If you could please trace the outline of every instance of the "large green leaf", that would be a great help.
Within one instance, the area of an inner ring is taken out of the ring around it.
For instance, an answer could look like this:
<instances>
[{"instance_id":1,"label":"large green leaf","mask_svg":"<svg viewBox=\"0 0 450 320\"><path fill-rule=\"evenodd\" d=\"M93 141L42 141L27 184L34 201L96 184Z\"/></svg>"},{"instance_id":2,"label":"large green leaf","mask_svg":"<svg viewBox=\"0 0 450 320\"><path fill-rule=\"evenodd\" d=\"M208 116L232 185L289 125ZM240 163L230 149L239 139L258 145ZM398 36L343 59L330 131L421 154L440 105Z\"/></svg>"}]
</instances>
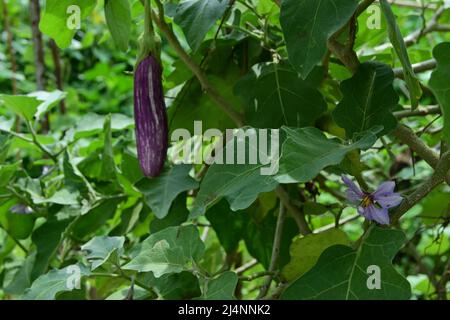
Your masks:
<instances>
[{"instance_id":1,"label":"large green leaf","mask_svg":"<svg viewBox=\"0 0 450 320\"><path fill-rule=\"evenodd\" d=\"M315 120L326 110L327 106L321 94L306 81L301 79L297 72L292 69L289 65L283 65L275 63L257 65L248 75L238 82L235 88L235 92L242 97L246 104L246 123L252 127L261 128L278 128L283 125L295 127L302 127L314 124Z\"/></svg>"},{"instance_id":2,"label":"large green leaf","mask_svg":"<svg viewBox=\"0 0 450 320\"><path fill-rule=\"evenodd\" d=\"M355 75L350 79L342 82L341 87L343 98L333 113L333 118L339 126L345 129L348 137L351 138L356 134L366 131L379 126L383 126L383 130L378 135L382 135L387 133L396 127L396 120L391 111L398 103L399 97L393 87L394 75L392 69L388 66L378 62L367 62L360 65Z\"/></svg>"},{"instance_id":3,"label":"large green leaf","mask_svg":"<svg viewBox=\"0 0 450 320\"><path fill-rule=\"evenodd\" d=\"M283 145L281 155L279 172L275 178L279 183L291 183L306 182L317 176L326 167L339 164L344 158L346 154L355 149L367 149L375 143L376 139L375 135L371 133L367 133L359 140L351 144L343 144L333 139L328 139L319 129L313 128L305 128L297 129L284 127L283 130L286 134L287 138Z\"/></svg>"},{"instance_id":4,"label":"large green leaf","mask_svg":"<svg viewBox=\"0 0 450 320\"><path fill-rule=\"evenodd\" d=\"M154 234L150 235L140 246L138 254L128 263L122 268L130 270L135 270L141 272L153 272L154 276L158 278L165 274L172 273L179 273L187 269L189 264L199 260L204 252L204 244L200 239L197 227L191 226L170 227Z\"/></svg>"},{"instance_id":5,"label":"large green leaf","mask_svg":"<svg viewBox=\"0 0 450 320\"><path fill-rule=\"evenodd\" d=\"M207 211L206 216L217 235L218 238L222 246L228 254L237 249L239 243L243 236L244 229L247 223L246 213L242 211L238 212L232 212L228 204L225 200L222 200Z\"/></svg>"},{"instance_id":6,"label":"large green leaf","mask_svg":"<svg viewBox=\"0 0 450 320\"><path fill-rule=\"evenodd\" d=\"M69 292L75 289L79 289L79 283L82 277L90 275L89 269L79 263L75 265L71 265L59 270L53 270L48 273L41 276L34 281L30 289L26 291L23 297L26 300L54 300L59 293L65 292Z\"/></svg>"},{"instance_id":7,"label":"large green leaf","mask_svg":"<svg viewBox=\"0 0 450 320\"><path fill-rule=\"evenodd\" d=\"M180 225L188 219L189 213L187 206L187 192L183 192L176 197L173 201L168 214L164 218L160 219L153 219L150 225L150 232L154 233L164 229L172 226L176 226Z\"/></svg>"},{"instance_id":8,"label":"large green leaf","mask_svg":"<svg viewBox=\"0 0 450 320\"><path fill-rule=\"evenodd\" d=\"M111 260L118 264L120 255L122 253L125 240L125 237L117 237L97 236L92 239L81 247L81 249L86 251L89 253L86 257L91 263L91 270L94 270L108 261Z\"/></svg>"},{"instance_id":9,"label":"large green leaf","mask_svg":"<svg viewBox=\"0 0 450 320\"><path fill-rule=\"evenodd\" d=\"M205 286L204 291L199 299L206 300L234 300L235 296L234 294L238 280L238 276L233 272L229 271L221 274L215 278L207 281Z\"/></svg>"},{"instance_id":10,"label":"large green leaf","mask_svg":"<svg viewBox=\"0 0 450 320\"><path fill-rule=\"evenodd\" d=\"M184 271L180 273L166 274L158 278L155 278L152 273L148 273L142 274L143 276L142 282L149 283L152 287L162 299L171 300L184 300L191 299L197 297L201 294L198 278L190 272Z\"/></svg>"},{"instance_id":11,"label":"large green leaf","mask_svg":"<svg viewBox=\"0 0 450 320\"><path fill-rule=\"evenodd\" d=\"M130 9L129 0L105 0L105 16L107 24L115 43L120 50L125 51L128 49L128 45L131 28L131 13Z\"/></svg>"},{"instance_id":12,"label":"large green leaf","mask_svg":"<svg viewBox=\"0 0 450 320\"><path fill-rule=\"evenodd\" d=\"M66 93L59 90L56 90L51 92L41 91L34 92L29 94L28 96L37 98L37 99L41 101L40 105L37 108L35 115L35 119L38 120L47 112L52 108L57 105L60 101L66 97Z\"/></svg>"},{"instance_id":13,"label":"large green leaf","mask_svg":"<svg viewBox=\"0 0 450 320\"><path fill-rule=\"evenodd\" d=\"M106 116L100 115L93 113L87 113L86 115L82 116L77 125L75 129L75 138L81 138L86 137L100 133L104 129L105 119ZM133 118L127 116L122 114L111 114L111 131L119 131L127 129L133 126L134 122Z\"/></svg>"},{"instance_id":14,"label":"large green leaf","mask_svg":"<svg viewBox=\"0 0 450 320\"><path fill-rule=\"evenodd\" d=\"M51 261L55 255L63 239L63 234L70 224L72 220L68 219L64 220L58 220L51 218L34 231L32 236L32 240L36 247L36 256L35 261L31 275L32 280L36 278L47 271Z\"/></svg>"},{"instance_id":15,"label":"large green leaf","mask_svg":"<svg viewBox=\"0 0 450 320\"><path fill-rule=\"evenodd\" d=\"M137 188L144 194L145 201L155 214L157 218L162 219L168 214L171 204L180 193L193 189L198 188L198 182L188 175L192 167L189 165L176 165L168 169L166 169L159 177L150 179L143 179L137 184Z\"/></svg>"},{"instance_id":16,"label":"large green leaf","mask_svg":"<svg viewBox=\"0 0 450 320\"><path fill-rule=\"evenodd\" d=\"M345 233L338 229L332 229L328 231L316 234L310 234L303 237L299 236L294 239L290 247L290 253L291 259L289 263L282 269L282 277L288 281L292 281L302 275L314 266L322 252L329 247L339 244L344 245L351 245Z\"/></svg>"},{"instance_id":17,"label":"large green leaf","mask_svg":"<svg viewBox=\"0 0 450 320\"><path fill-rule=\"evenodd\" d=\"M267 213L264 219L260 220L253 217L253 219L248 219L248 222L244 229L244 235L243 235L246 247L251 256L258 260L264 268L268 269L270 265L277 221L277 218L272 210ZM289 261L289 246L295 236L298 235L298 227L293 218L288 217L285 222L280 245L277 269L283 268Z\"/></svg>"},{"instance_id":18,"label":"large green leaf","mask_svg":"<svg viewBox=\"0 0 450 320\"><path fill-rule=\"evenodd\" d=\"M283 293L281 298L290 300L295 299L313 299L326 300L331 299L352 300L357 299L361 300L384 299L390 300L401 299L409 299L411 294L410 285L406 279L398 273L391 263L394 256L404 243L406 239L402 231L386 229L374 226L366 233L357 250L341 245L336 245L324 250L317 263L313 268L291 284ZM371 277L379 277L379 288L375 279Z\"/></svg>"},{"instance_id":19,"label":"large green leaf","mask_svg":"<svg viewBox=\"0 0 450 320\"><path fill-rule=\"evenodd\" d=\"M443 113L444 119L444 125L443 136L449 145L450 143L450 84L449 80L450 76L450 42L446 42L440 44L434 48L433 53L434 56L437 61L437 68L432 74L429 84L437 98L441 107Z\"/></svg>"},{"instance_id":20,"label":"large green leaf","mask_svg":"<svg viewBox=\"0 0 450 320\"><path fill-rule=\"evenodd\" d=\"M31 286L32 282L32 271L35 260L36 255L37 254L33 253L28 255L20 267L14 275L13 279L7 285L4 289L5 293L17 295L22 294L25 290Z\"/></svg>"},{"instance_id":21,"label":"large green leaf","mask_svg":"<svg viewBox=\"0 0 450 320\"><path fill-rule=\"evenodd\" d=\"M218 19L222 17L228 5L229 0L187 0L182 2L178 5L174 19L175 23L181 26L188 42L193 51L196 51L207 33Z\"/></svg>"},{"instance_id":22,"label":"large green leaf","mask_svg":"<svg viewBox=\"0 0 450 320\"><path fill-rule=\"evenodd\" d=\"M78 218L72 229L73 234L76 238L81 239L92 233L96 232L100 228L106 224L107 220L113 217L116 211L117 207L122 200L119 197L114 199L104 200L99 202L94 206L86 213Z\"/></svg>"},{"instance_id":23,"label":"large green leaf","mask_svg":"<svg viewBox=\"0 0 450 320\"><path fill-rule=\"evenodd\" d=\"M35 97L26 96L20 95L5 95L0 95L0 100L4 106L5 106L10 110L16 114L30 121L32 120L34 116L40 103Z\"/></svg>"},{"instance_id":24,"label":"large green leaf","mask_svg":"<svg viewBox=\"0 0 450 320\"><path fill-rule=\"evenodd\" d=\"M410 59L407 50L401 31L397 24L395 16L388 1L382 0L380 2L382 10L386 18L388 26L388 32L390 40L398 56L403 68L405 80L407 84L410 94L411 103L413 108L416 108L422 95L422 91L419 80L417 78L411 65Z\"/></svg>"},{"instance_id":25,"label":"large green leaf","mask_svg":"<svg viewBox=\"0 0 450 320\"><path fill-rule=\"evenodd\" d=\"M192 210L190 215L191 219L205 213L207 207L214 204L223 197L230 203L230 206L233 211L244 209L251 205L260 193L273 191L279 184L274 180L273 176L265 175L261 175L260 169L265 166L262 165L238 164L231 165L221 164L214 164L209 168L207 173L203 179Z\"/></svg>"},{"instance_id":26,"label":"large green leaf","mask_svg":"<svg viewBox=\"0 0 450 320\"><path fill-rule=\"evenodd\" d=\"M89 15L95 7L96 1L94 0L78 0L75 4L73 0L47 0L39 25L40 30L55 40L56 44L61 48L68 48L73 37L77 30L77 27L81 27L81 20ZM77 26L77 22L79 22L80 26Z\"/></svg>"},{"instance_id":27,"label":"large green leaf","mask_svg":"<svg viewBox=\"0 0 450 320\"><path fill-rule=\"evenodd\" d=\"M305 79L316 65L322 60L327 51L327 42L331 36L348 22L352 16L358 4L358 0L320 0L316 1L306 0L284 0L281 4L281 8L280 21L284 35L288 52L289 58L293 66L301 75Z\"/></svg>"}]
</instances>

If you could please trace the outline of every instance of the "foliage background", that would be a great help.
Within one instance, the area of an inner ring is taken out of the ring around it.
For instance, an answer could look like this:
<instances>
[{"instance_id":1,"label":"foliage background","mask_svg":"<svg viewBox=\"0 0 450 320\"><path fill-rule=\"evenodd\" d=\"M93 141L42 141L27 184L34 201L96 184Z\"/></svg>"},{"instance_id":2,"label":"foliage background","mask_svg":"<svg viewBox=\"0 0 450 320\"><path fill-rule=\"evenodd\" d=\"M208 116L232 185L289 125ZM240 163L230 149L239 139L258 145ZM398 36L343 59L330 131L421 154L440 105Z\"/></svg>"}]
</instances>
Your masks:
<instances>
[{"instance_id":1,"label":"foliage background","mask_svg":"<svg viewBox=\"0 0 450 320\"><path fill-rule=\"evenodd\" d=\"M165 172L155 180L142 177L136 158L133 117L133 72L137 51L137 40L143 28L143 3L133 0L77 1L82 9L81 29L73 34L64 29L67 5L72 1L41 1L42 60L36 52L36 28L30 8L39 1L1 1L0 86L0 294L3 299L254 299L258 297L297 299L322 298L409 299L447 299L449 288L449 236L450 188L440 182L412 204L401 220L384 229L365 221L346 202L340 174L353 175L362 187L374 190L382 181L396 180L398 192L407 197L436 175L415 143L419 138L436 158L447 150L449 120L439 110L450 111L448 96L435 94L430 88L448 88L450 50L446 48L436 86L429 82L433 67L415 68L424 93L416 96L420 111L411 111L410 92L419 91L415 77L400 78L409 68L389 44L388 22L375 2L373 9L362 12L355 23L347 24L359 1L342 1L335 20L347 26L336 39L320 39L329 20L329 0L319 12L318 29L305 39L326 43L349 44L361 62L380 61L399 76L374 98L375 119L356 133L347 120L338 121L336 105L348 94L339 86L357 70L331 44L332 54L313 52L310 64L304 54L305 45L296 38L297 26L312 26L307 17L315 2L285 0L281 9L276 1L262 0L164 2L165 24L155 16L162 41L163 77L171 131L177 128L192 129L194 120L203 120L203 128L232 128L243 124L258 128L281 128L287 137L283 146L285 159L280 170L296 170L305 163L315 163L323 158L323 151L315 155L312 147L325 145L334 151L330 161L277 180L243 172L255 172L254 167L172 165L170 151ZM450 39L450 12L445 1L407 1L391 4L402 36L406 37L407 53L412 65L433 59L432 49ZM338 263L353 247L359 255L348 265L380 264L387 289L375 294L360 285L366 281L344 267L326 269L326 263ZM393 115L416 134L416 140L405 139L386 118ZM81 276L80 288L67 288L67 278L75 273ZM383 103L390 87L400 102L389 106ZM342 282L347 289L325 292L320 290ZM365 82L356 80L350 88L363 87L355 95L363 94ZM381 23L379 28L369 28L378 11ZM195 69L189 68L179 52L186 52ZM356 116L355 105L349 104L349 117ZM378 125L384 125L383 132L371 133ZM303 10L288 11L290 7L304 5ZM369 252L371 244L383 251ZM336 139L327 146L326 137ZM342 9L344 2L354 9ZM217 103L218 94L226 103ZM426 28L434 22L440 27ZM313 287L315 295L304 288ZM280 254L273 254L274 244ZM231 174L236 177L228 184Z\"/></svg>"}]
</instances>

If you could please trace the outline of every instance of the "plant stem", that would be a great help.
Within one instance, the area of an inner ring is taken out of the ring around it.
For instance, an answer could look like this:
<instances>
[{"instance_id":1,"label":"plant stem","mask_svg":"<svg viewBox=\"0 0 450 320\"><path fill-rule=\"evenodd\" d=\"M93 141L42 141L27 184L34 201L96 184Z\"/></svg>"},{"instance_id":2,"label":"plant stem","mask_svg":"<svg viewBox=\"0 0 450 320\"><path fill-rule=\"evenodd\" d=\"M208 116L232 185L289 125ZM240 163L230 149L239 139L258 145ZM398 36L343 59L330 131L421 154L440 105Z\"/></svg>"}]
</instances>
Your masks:
<instances>
[{"instance_id":1,"label":"plant stem","mask_svg":"<svg viewBox=\"0 0 450 320\"><path fill-rule=\"evenodd\" d=\"M286 217L286 210L284 204L280 203L279 215L278 215L276 227L273 244L270 264L269 267L268 272L270 272L270 275L266 276L264 283L261 287L260 292L257 299L261 299L265 297L268 291L274 275L274 271L276 270L278 264L281 242L284 224Z\"/></svg>"},{"instance_id":2,"label":"plant stem","mask_svg":"<svg viewBox=\"0 0 450 320\"><path fill-rule=\"evenodd\" d=\"M48 150L38 141L36 132L35 131L29 120L26 120L25 122L32 136L32 140L35 145L45 154L56 164L58 163L58 160L56 156L54 155Z\"/></svg>"},{"instance_id":3,"label":"plant stem","mask_svg":"<svg viewBox=\"0 0 450 320\"><path fill-rule=\"evenodd\" d=\"M436 166L434 174L424 183L418 188L412 194L405 198L401 205L397 208L392 217L392 223L396 222L410 209L419 202L435 188L443 182L450 169L450 151L447 151L441 158Z\"/></svg>"},{"instance_id":4,"label":"plant stem","mask_svg":"<svg viewBox=\"0 0 450 320\"><path fill-rule=\"evenodd\" d=\"M153 10L152 15L154 21L166 37L169 43L189 69L195 74L203 89L216 104L240 127L244 125L243 115L237 112L234 108L211 84L205 73L201 69L199 66L189 55L183 48L173 32L172 28L165 22L163 6L159 0L155 0L159 10L159 16Z\"/></svg>"},{"instance_id":5,"label":"plant stem","mask_svg":"<svg viewBox=\"0 0 450 320\"><path fill-rule=\"evenodd\" d=\"M426 162L432 167L436 168L439 162L439 156L431 149L409 128L403 125L399 124L393 133L399 140L407 145L415 152ZM446 178L445 176L445 180L450 186L450 173L447 173Z\"/></svg>"},{"instance_id":6,"label":"plant stem","mask_svg":"<svg viewBox=\"0 0 450 320\"><path fill-rule=\"evenodd\" d=\"M285 190L281 185L276 188L276 193L279 198L282 205L287 208L287 209L291 214L294 219L295 219L300 230L300 233L304 235L312 233L312 231L309 226L305 218L304 213L299 210L296 206L291 203L290 198L286 190Z\"/></svg>"}]
</instances>

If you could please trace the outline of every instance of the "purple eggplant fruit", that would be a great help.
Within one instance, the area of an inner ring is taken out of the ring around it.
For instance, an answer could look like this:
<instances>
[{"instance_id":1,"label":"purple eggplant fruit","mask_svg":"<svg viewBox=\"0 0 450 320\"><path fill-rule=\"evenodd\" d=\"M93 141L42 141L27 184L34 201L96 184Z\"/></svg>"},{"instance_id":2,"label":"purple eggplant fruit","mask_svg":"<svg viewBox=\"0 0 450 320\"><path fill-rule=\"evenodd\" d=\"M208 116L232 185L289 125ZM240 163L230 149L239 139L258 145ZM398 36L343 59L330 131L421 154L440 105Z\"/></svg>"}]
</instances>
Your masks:
<instances>
[{"instance_id":1,"label":"purple eggplant fruit","mask_svg":"<svg viewBox=\"0 0 450 320\"><path fill-rule=\"evenodd\" d=\"M137 150L140 167L146 177L155 177L159 175L163 168L166 157L168 145L168 130L167 117L162 84L162 70L159 61L151 54L139 62L135 71L134 80L134 106L135 128L137 144Z\"/></svg>"}]
</instances>

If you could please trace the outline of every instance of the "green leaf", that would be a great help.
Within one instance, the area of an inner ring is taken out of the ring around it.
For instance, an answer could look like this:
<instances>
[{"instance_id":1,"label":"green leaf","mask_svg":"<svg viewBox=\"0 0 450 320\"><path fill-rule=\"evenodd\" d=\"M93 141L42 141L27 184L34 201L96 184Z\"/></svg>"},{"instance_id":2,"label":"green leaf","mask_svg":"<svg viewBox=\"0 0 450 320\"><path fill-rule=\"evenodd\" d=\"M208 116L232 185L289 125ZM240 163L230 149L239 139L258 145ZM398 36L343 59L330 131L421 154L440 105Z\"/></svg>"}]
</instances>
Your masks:
<instances>
[{"instance_id":1,"label":"green leaf","mask_svg":"<svg viewBox=\"0 0 450 320\"><path fill-rule=\"evenodd\" d=\"M437 61L437 68L433 72L429 84L437 99L438 100L443 113L444 119L444 129L442 134L445 141L450 145L450 85L449 81L450 73L450 42L446 42L440 44L434 48L433 53L434 56Z\"/></svg>"},{"instance_id":2,"label":"green leaf","mask_svg":"<svg viewBox=\"0 0 450 320\"><path fill-rule=\"evenodd\" d=\"M71 222L72 220L68 219L59 221L53 218L47 221L34 231L31 239L36 246L36 257L32 272L32 279L35 279L42 274L46 272L52 259L56 253L59 246L63 238L63 234Z\"/></svg>"},{"instance_id":3,"label":"green leaf","mask_svg":"<svg viewBox=\"0 0 450 320\"><path fill-rule=\"evenodd\" d=\"M66 151L64 154L63 163L64 183L67 188L71 191L76 191L78 190L85 195L88 191L88 189L84 179L81 173L75 164L74 164L70 154Z\"/></svg>"},{"instance_id":4,"label":"green leaf","mask_svg":"<svg viewBox=\"0 0 450 320\"><path fill-rule=\"evenodd\" d=\"M94 270L104 264L110 260L116 260L117 263L120 255L123 250L125 239L124 237L116 237L98 236L93 238L87 243L80 247L83 250L88 251L88 255L86 257L91 264L91 270Z\"/></svg>"},{"instance_id":5,"label":"green leaf","mask_svg":"<svg viewBox=\"0 0 450 320\"><path fill-rule=\"evenodd\" d=\"M142 179L144 176L140 168L139 162L137 156L125 150L122 154L122 160L120 166L121 171L124 176L129 182L134 184L135 183Z\"/></svg>"},{"instance_id":6,"label":"green leaf","mask_svg":"<svg viewBox=\"0 0 450 320\"><path fill-rule=\"evenodd\" d=\"M151 273L145 274L146 278L150 278L150 280L144 281L144 283L148 282L156 291L160 298L167 300L184 300L191 299L197 297L201 294L198 278L190 272L184 271L177 274L166 274L156 279Z\"/></svg>"},{"instance_id":7,"label":"green leaf","mask_svg":"<svg viewBox=\"0 0 450 320\"><path fill-rule=\"evenodd\" d=\"M249 219L247 224L244 229L244 239L249 254L258 260L266 270L269 268L272 252L276 226L277 218L272 210L268 212L262 221L255 218ZM289 262L289 246L293 239L298 233L298 228L293 218L288 217L285 222L280 246L279 259L277 268L281 268Z\"/></svg>"},{"instance_id":8,"label":"green leaf","mask_svg":"<svg viewBox=\"0 0 450 320\"><path fill-rule=\"evenodd\" d=\"M135 270L139 272L153 272L154 276L158 278L165 274L172 273L179 273L187 269L188 265L199 260L204 252L204 245L199 236L198 230L195 226L189 225L190 226L170 227L151 235L142 242L138 254L127 264L122 268L130 270Z\"/></svg>"},{"instance_id":9,"label":"green leaf","mask_svg":"<svg viewBox=\"0 0 450 320\"><path fill-rule=\"evenodd\" d=\"M0 187L4 187L8 185L11 179L19 169L19 163L13 163L15 164L10 164L0 165Z\"/></svg>"},{"instance_id":10,"label":"green leaf","mask_svg":"<svg viewBox=\"0 0 450 320\"><path fill-rule=\"evenodd\" d=\"M137 184L137 188L144 194L144 199L147 204L155 214L157 218L162 219L168 214L170 207L175 198L182 192L198 188L198 182L189 176L189 171L193 168L189 165L176 165L168 169L164 170L159 177L151 179L143 179Z\"/></svg>"},{"instance_id":11,"label":"green leaf","mask_svg":"<svg viewBox=\"0 0 450 320\"><path fill-rule=\"evenodd\" d=\"M385 0L380 0L381 7L384 14L386 18L388 25L388 32L389 38L398 56L403 68L406 83L409 89L411 102L413 109L417 107L420 99L422 95L422 91L419 80L417 78L411 65L406 46L403 37L399 28L397 24L395 16L393 12L389 3Z\"/></svg>"},{"instance_id":12,"label":"green leaf","mask_svg":"<svg viewBox=\"0 0 450 320\"><path fill-rule=\"evenodd\" d=\"M399 97L393 87L394 74L392 70L389 66L376 62L367 62L360 65L355 75L350 79L341 83L341 90L344 97L333 112L333 117L337 124L346 130L347 137L352 138L356 134L367 131L378 126L383 126L383 131L379 133L380 136L388 133L396 127L397 122L391 111L398 103Z\"/></svg>"},{"instance_id":13,"label":"green leaf","mask_svg":"<svg viewBox=\"0 0 450 320\"><path fill-rule=\"evenodd\" d=\"M278 128L284 125L295 127L301 127L313 125L316 119L328 108L320 92L313 87L306 81L301 79L297 73L287 64L281 64L271 63L269 64L259 64L246 76L236 84L235 91L246 102L245 107L246 123L252 127L261 128Z\"/></svg>"},{"instance_id":14,"label":"green leaf","mask_svg":"<svg viewBox=\"0 0 450 320\"><path fill-rule=\"evenodd\" d=\"M73 227L73 233L76 238L81 239L92 233L96 232L100 228L106 224L107 220L111 219L114 215L116 211L117 207L122 200L121 198L111 199L102 201L97 204L90 210L85 214L80 217L76 222Z\"/></svg>"},{"instance_id":15,"label":"green leaf","mask_svg":"<svg viewBox=\"0 0 450 320\"><path fill-rule=\"evenodd\" d=\"M358 0L321 0L317 1L303 0L283 0L281 6L280 21L286 43L289 59L295 69L299 72L304 80L316 65L321 62L327 51L327 43L330 37L348 22L352 16L358 4Z\"/></svg>"},{"instance_id":16,"label":"green leaf","mask_svg":"<svg viewBox=\"0 0 450 320\"><path fill-rule=\"evenodd\" d=\"M288 281L292 281L302 275L313 267L325 249L337 244L346 245L350 245L350 242L345 233L338 229L331 229L331 230L315 234L310 234L303 237L296 237L292 242L290 249L291 261L282 269L282 277Z\"/></svg>"},{"instance_id":17,"label":"green leaf","mask_svg":"<svg viewBox=\"0 0 450 320\"><path fill-rule=\"evenodd\" d=\"M63 205L79 205L79 201L78 199L80 195L77 191L70 191L66 189L61 189L57 191L51 196L52 197L46 198L38 196L33 196L33 202L36 204L51 203Z\"/></svg>"},{"instance_id":18,"label":"green leaf","mask_svg":"<svg viewBox=\"0 0 450 320\"><path fill-rule=\"evenodd\" d=\"M394 256L405 242L406 238L402 231L385 229L373 225L367 232L357 250L341 245L332 246L324 251L314 267L290 285L283 293L281 298L289 300L306 299L313 299L326 300L330 299L343 300L370 300L374 299L381 300L392 300L409 299L411 295L411 290L409 282L397 272L391 263ZM379 276L379 289L373 287L376 276ZM378 269L379 273L371 271Z\"/></svg>"},{"instance_id":19,"label":"green leaf","mask_svg":"<svg viewBox=\"0 0 450 320\"><path fill-rule=\"evenodd\" d=\"M120 235L124 235L132 231L133 229L139 221L140 215L144 206L142 202L139 202L137 205L127 208L121 211L120 218L120 223L108 234L113 236Z\"/></svg>"},{"instance_id":20,"label":"green leaf","mask_svg":"<svg viewBox=\"0 0 450 320\"><path fill-rule=\"evenodd\" d=\"M154 233L169 227L181 225L184 222L188 220L189 212L186 206L187 202L187 193L183 192L176 197L173 201L171 205L170 209L168 213L164 218L160 219L153 219L150 225L150 232Z\"/></svg>"},{"instance_id":21,"label":"green leaf","mask_svg":"<svg viewBox=\"0 0 450 320\"><path fill-rule=\"evenodd\" d=\"M91 136L100 133L104 129L105 119L106 116L93 113L88 113L82 117L79 121L77 126L75 129L75 138L82 138ZM122 114L111 114L111 131L121 131L129 128L134 126L134 122L133 118L127 116Z\"/></svg>"},{"instance_id":22,"label":"green leaf","mask_svg":"<svg viewBox=\"0 0 450 320\"><path fill-rule=\"evenodd\" d=\"M199 299L204 300L235 300L235 296L234 294L238 281L238 277L235 272L228 271L221 274L215 278L207 281L205 287L204 291Z\"/></svg>"},{"instance_id":23,"label":"green leaf","mask_svg":"<svg viewBox=\"0 0 450 320\"><path fill-rule=\"evenodd\" d=\"M35 114L40 103L35 97L19 95L5 95L0 95L0 100L5 107L16 114L30 121L32 120Z\"/></svg>"},{"instance_id":24,"label":"green leaf","mask_svg":"<svg viewBox=\"0 0 450 320\"><path fill-rule=\"evenodd\" d=\"M107 24L115 43L119 49L123 51L127 51L128 47L129 38L131 30L131 12L129 2L128 0L105 0L105 16Z\"/></svg>"},{"instance_id":25,"label":"green leaf","mask_svg":"<svg viewBox=\"0 0 450 320\"><path fill-rule=\"evenodd\" d=\"M447 187L441 187L437 188L431 192L423 199L422 204L422 209L421 218L424 223L428 225L432 225L443 222L450 216L450 189Z\"/></svg>"},{"instance_id":26,"label":"green leaf","mask_svg":"<svg viewBox=\"0 0 450 320\"><path fill-rule=\"evenodd\" d=\"M32 285L32 275L31 277L32 269L35 261L36 253L31 253L33 254L28 255L25 260L17 271L14 275L13 279L7 285L4 289L5 293L15 295L20 295L28 288Z\"/></svg>"},{"instance_id":27,"label":"green leaf","mask_svg":"<svg viewBox=\"0 0 450 320\"><path fill-rule=\"evenodd\" d=\"M41 276L34 281L30 289L25 292L23 299L28 300L54 300L59 293L65 292L69 292L77 288L82 277L90 274L89 269L79 263L74 265L71 265L59 270L53 270L46 274Z\"/></svg>"},{"instance_id":28,"label":"green leaf","mask_svg":"<svg viewBox=\"0 0 450 320\"><path fill-rule=\"evenodd\" d=\"M71 43L71 41L78 28L81 27L81 20L89 15L90 15L96 4L96 0L79 0L75 3L71 0L47 0L39 25L40 30L55 40L56 44L61 48L67 48Z\"/></svg>"},{"instance_id":29,"label":"green leaf","mask_svg":"<svg viewBox=\"0 0 450 320\"><path fill-rule=\"evenodd\" d=\"M208 170L202 181L190 215L190 219L196 217L205 213L208 207L214 204L222 198L225 198L230 204L231 210L235 211L244 209L251 205L260 193L273 191L278 185L272 176L266 175L261 175L260 169L265 166L261 165L237 164L232 165L220 164L213 164Z\"/></svg>"},{"instance_id":30,"label":"green leaf","mask_svg":"<svg viewBox=\"0 0 450 320\"><path fill-rule=\"evenodd\" d=\"M222 246L228 254L236 250L240 241L243 237L245 227L247 223L246 213L242 211L234 212L230 209L228 203L224 200L222 200L208 210L206 214L207 219L209 220Z\"/></svg>"},{"instance_id":31,"label":"green leaf","mask_svg":"<svg viewBox=\"0 0 450 320\"><path fill-rule=\"evenodd\" d=\"M317 176L326 167L339 164L344 158L347 153L356 149L367 149L375 143L376 139L374 134L368 133L359 140L351 144L346 145L339 142L334 139L328 139L319 129L313 128L306 128L296 129L283 127L283 131L287 134L287 138L282 148L279 172L275 178L279 183L291 183L306 182Z\"/></svg>"},{"instance_id":32,"label":"green leaf","mask_svg":"<svg viewBox=\"0 0 450 320\"><path fill-rule=\"evenodd\" d=\"M181 27L192 50L197 51L206 34L216 21L224 15L228 5L228 0L188 0L182 2L178 5L174 19L175 23L181 26Z\"/></svg>"},{"instance_id":33,"label":"green leaf","mask_svg":"<svg viewBox=\"0 0 450 320\"><path fill-rule=\"evenodd\" d=\"M67 93L59 90L56 90L51 92L41 91L34 92L29 94L28 96L37 98L38 100L42 101L38 107L34 116L36 121L37 120L41 119L41 117L55 106L63 99L66 97Z\"/></svg>"}]
</instances>

